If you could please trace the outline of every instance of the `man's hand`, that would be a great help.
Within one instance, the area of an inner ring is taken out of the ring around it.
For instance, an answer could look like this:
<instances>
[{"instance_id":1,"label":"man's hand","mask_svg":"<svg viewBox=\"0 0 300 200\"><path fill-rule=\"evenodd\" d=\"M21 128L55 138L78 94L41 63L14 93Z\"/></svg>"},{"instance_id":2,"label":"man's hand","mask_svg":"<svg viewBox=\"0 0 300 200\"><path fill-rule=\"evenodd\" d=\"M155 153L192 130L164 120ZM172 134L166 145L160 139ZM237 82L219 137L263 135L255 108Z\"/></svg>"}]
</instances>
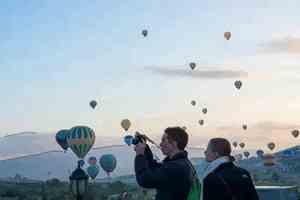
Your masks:
<instances>
[{"instance_id":1,"label":"man's hand","mask_svg":"<svg viewBox=\"0 0 300 200\"><path fill-rule=\"evenodd\" d=\"M135 147L136 155L144 155L145 151L146 145L145 143L138 143Z\"/></svg>"}]
</instances>

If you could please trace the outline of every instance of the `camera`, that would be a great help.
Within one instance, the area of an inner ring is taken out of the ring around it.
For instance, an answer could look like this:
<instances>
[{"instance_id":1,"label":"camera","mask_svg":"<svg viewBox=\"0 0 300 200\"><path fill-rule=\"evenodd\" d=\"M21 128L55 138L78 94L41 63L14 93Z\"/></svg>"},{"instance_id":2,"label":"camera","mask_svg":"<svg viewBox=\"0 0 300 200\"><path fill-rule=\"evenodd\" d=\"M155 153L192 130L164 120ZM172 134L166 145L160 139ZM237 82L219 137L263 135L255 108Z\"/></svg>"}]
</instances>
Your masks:
<instances>
[{"instance_id":1,"label":"camera","mask_svg":"<svg viewBox=\"0 0 300 200\"><path fill-rule=\"evenodd\" d=\"M146 136L141 134L138 132L136 132L134 138L133 136L132 143L133 145L137 145L139 143L146 143L147 139L147 137Z\"/></svg>"}]
</instances>

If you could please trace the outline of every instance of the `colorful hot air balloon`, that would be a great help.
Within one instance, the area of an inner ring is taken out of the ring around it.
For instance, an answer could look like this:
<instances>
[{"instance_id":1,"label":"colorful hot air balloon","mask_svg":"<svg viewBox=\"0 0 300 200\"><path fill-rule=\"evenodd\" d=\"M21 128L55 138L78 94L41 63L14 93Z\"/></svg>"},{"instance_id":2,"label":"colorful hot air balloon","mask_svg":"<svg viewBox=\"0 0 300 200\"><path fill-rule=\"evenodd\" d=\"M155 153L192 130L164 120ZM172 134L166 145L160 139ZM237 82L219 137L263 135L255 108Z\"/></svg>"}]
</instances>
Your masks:
<instances>
[{"instance_id":1,"label":"colorful hot air balloon","mask_svg":"<svg viewBox=\"0 0 300 200\"><path fill-rule=\"evenodd\" d=\"M257 157L262 158L264 154L264 151L262 150L257 150L256 153Z\"/></svg>"},{"instance_id":2,"label":"colorful hot air balloon","mask_svg":"<svg viewBox=\"0 0 300 200\"><path fill-rule=\"evenodd\" d=\"M267 166L271 166L275 165L274 156L271 154L265 154L263 157L264 165Z\"/></svg>"},{"instance_id":3,"label":"colorful hot air balloon","mask_svg":"<svg viewBox=\"0 0 300 200\"><path fill-rule=\"evenodd\" d=\"M241 127L245 130L247 130L247 125L245 124Z\"/></svg>"},{"instance_id":4,"label":"colorful hot air balloon","mask_svg":"<svg viewBox=\"0 0 300 200\"><path fill-rule=\"evenodd\" d=\"M227 40L229 40L231 37L231 32L226 32L225 31L224 36L226 39Z\"/></svg>"},{"instance_id":5,"label":"colorful hot air balloon","mask_svg":"<svg viewBox=\"0 0 300 200\"><path fill-rule=\"evenodd\" d=\"M237 142L233 142L232 144L235 148L239 145L238 144Z\"/></svg>"},{"instance_id":6,"label":"colorful hot air balloon","mask_svg":"<svg viewBox=\"0 0 300 200\"><path fill-rule=\"evenodd\" d=\"M240 89L242 86L242 82L239 80L238 80L234 82L235 87L238 89Z\"/></svg>"},{"instance_id":7,"label":"colorful hot air balloon","mask_svg":"<svg viewBox=\"0 0 300 200\"><path fill-rule=\"evenodd\" d=\"M246 147L245 146L245 142L244 144L243 142L238 145L242 148Z\"/></svg>"},{"instance_id":8,"label":"colorful hot air balloon","mask_svg":"<svg viewBox=\"0 0 300 200\"><path fill-rule=\"evenodd\" d=\"M114 155L110 154L106 154L102 156L101 157L99 161L100 165L102 168L107 174L109 176L110 173L113 172L116 167L117 163L117 161Z\"/></svg>"},{"instance_id":9,"label":"colorful hot air balloon","mask_svg":"<svg viewBox=\"0 0 300 200\"><path fill-rule=\"evenodd\" d=\"M129 135L126 135L124 138L124 142L129 146L132 144L133 136Z\"/></svg>"},{"instance_id":10,"label":"colorful hot air balloon","mask_svg":"<svg viewBox=\"0 0 300 200\"><path fill-rule=\"evenodd\" d=\"M247 151L246 152L245 150L244 155L247 159L250 155L251 154Z\"/></svg>"},{"instance_id":11,"label":"colorful hot air balloon","mask_svg":"<svg viewBox=\"0 0 300 200\"><path fill-rule=\"evenodd\" d=\"M121 124L122 128L126 131L128 131L131 125L131 124L130 120L126 119L122 120Z\"/></svg>"},{"instance_id":12,"label":"colorful hot air balloon","mask_svg":"<svg viewBox=\"0 0 300 200\"><path fill-rule=\"evenodd\" d=\"M297 129L294 130L291 132L294 137L297 138L299 134L299 130L295 130Z\"/></svg>"},{"instance_id":13,"label":"colorful hot air balloon","mask_svg":"<svg viewBox=\"0 0 300 200\"><path fill-rule=\"evenodd\" d=\"M61 147L65 152L69 147L67 140L67 137L69 133L69 130L61 130L57 132L56 137L56 141Z\"/></svg>"},{"instance_id":14,"label":"colorful hot air balloon","mask_svg":"<svg viewBox=\"0 0 300 200\"><path fill-rule=\"evenodd\" d=\"M272 151L275 147L276 146L275 143L271 142L269 143L267 144L269 145L267 145L270 150Z\"/></svg>"},{"instance_id":15,"label":"colorful hot air balloon","mask_svg":"<svg viewBox=\"0 0 300 200\"><path fill-rule=\"evenodd\" d=\"M203 114L206 114L208 110L206 109L208 108L203 108L202 110Z\"/></svg>"},{"instance_id":16,"label":"colorful hot air balloon","mask_svg":"<svg viewBox=\"0 0 300 200\"><path fill-rule=\"evenodd\" d=\"M97 158L93 156L92 156L88 158L90 159L88 161L89 165L96 165L97 163Z\"/></svg>"},{"instance_id":17,"label":"colorful hot air balloon","mask_svg":"<svg viewBox=\"0 0 300 200\"><path fill-rule=\"evenodd\" d=\"M204 120L199 120L198 123L202 126L204 124Z\"/></svg>"},{"instance_id":18,"label":"colorful hot air balloon","mask_svg":"<svg viewBox=\"0 0 300 200\"><path fill-rule=\"evenodd\" d=\"M192 70L194 70L196 67L196 63L193 62L192 61L189 65Z\"/></svg>"},{"instance_id":19,"label":"colorful hot air balloon","mask_svg":"<svg viewBox=\"0 0 300 200\"><path fill-rule=\"evenodd\" d=\"M93 100L90 102L90 105L94 110L97 105L97 101Z\"/></svg>"},{"instance_id":20,"label":"colorful hot air balloon","mask_svg":"<svg viewBox=\"0 0 300 200\"><path fill-rule=\"evenodd\" d=\"M95 139L95 135L94 131L90 128L86 126L75 126L77 127L73 127L70 131L67 138L68 144L69 146L72 150L77 156L78 158L83 159L92 147L94 145Z\"/></svg>"},{"instance_id":21,"label":"colorful hot air balloon","mask_svg":"<svg viewBox=\"0 0 300 200\"><path fill-rule=\"evenodd\" d=\"M142 34L145 38L148 34L148 30L144 29L143 31L142 29Z\"/></svg>"},{"instance_id":22,"label":"colorful hot air balloon","mask_svg":"<svg viewBox=\"0 0 300 200\"><path fill-rule=\"evenodd\" d=\"M87 168L87 172L88 174L91 178L93 180L96 178L99 173L99 166L97 165L91 165Z\"/></svg>"},{"instance_id":23,"label":"colorful hot air balloon","mask_svg":"<svg viewBox=\"0 0 300 200\"><path fill-rule=\"evenodd\" d=\"M191 103L192 106L195 106L196 105L196 101L194 100L192 100Z\"/></svg>"}]
</instances>

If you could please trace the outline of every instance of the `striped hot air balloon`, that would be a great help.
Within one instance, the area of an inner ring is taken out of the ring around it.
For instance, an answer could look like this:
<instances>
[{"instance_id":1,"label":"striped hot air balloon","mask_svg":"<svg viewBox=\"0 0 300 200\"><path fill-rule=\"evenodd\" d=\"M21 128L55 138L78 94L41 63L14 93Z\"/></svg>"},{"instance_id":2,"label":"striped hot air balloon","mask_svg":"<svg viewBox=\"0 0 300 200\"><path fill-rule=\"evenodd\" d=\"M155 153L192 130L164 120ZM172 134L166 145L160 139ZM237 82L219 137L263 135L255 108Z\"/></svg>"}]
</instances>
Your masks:
<instances>
[{"instance_id":1,"label":"striped hot air balloon","mask_svg":"<svg viewBox=\"0 0 300 200\"><path fill-rule=\"evenodd\" d=\"M83 159L90 150L94 144L95 140L95 135L94 131L90 128L86 126L76 126L71 129L68 135L67 140L69 146L72 150L77 156L78 158Z\"/></svg>"}]
</instances>

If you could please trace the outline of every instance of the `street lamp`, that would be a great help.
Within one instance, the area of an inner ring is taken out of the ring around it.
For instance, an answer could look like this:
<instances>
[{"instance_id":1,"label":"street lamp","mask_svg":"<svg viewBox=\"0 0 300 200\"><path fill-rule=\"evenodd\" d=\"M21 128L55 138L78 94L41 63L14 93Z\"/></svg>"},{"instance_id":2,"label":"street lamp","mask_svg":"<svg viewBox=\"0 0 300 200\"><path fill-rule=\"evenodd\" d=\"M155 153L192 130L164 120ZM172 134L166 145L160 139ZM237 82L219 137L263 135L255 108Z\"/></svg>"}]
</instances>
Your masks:
<instances>
[{"instance_id":1,"label":"street lamp","mask_svg":"<svg viewBox=\"0 0 300 200\"><path fill-rule=\"evenodd\" d=\"M74 170L69 178L70 180L70 188L72 193L76 198L76 200L82 200L84 195L87 191L88 184L88 180L89 178L85 171L82 169L81 168L80 164L78 161L78 165L77 169Z\"/></svg>"}]
</instances>

